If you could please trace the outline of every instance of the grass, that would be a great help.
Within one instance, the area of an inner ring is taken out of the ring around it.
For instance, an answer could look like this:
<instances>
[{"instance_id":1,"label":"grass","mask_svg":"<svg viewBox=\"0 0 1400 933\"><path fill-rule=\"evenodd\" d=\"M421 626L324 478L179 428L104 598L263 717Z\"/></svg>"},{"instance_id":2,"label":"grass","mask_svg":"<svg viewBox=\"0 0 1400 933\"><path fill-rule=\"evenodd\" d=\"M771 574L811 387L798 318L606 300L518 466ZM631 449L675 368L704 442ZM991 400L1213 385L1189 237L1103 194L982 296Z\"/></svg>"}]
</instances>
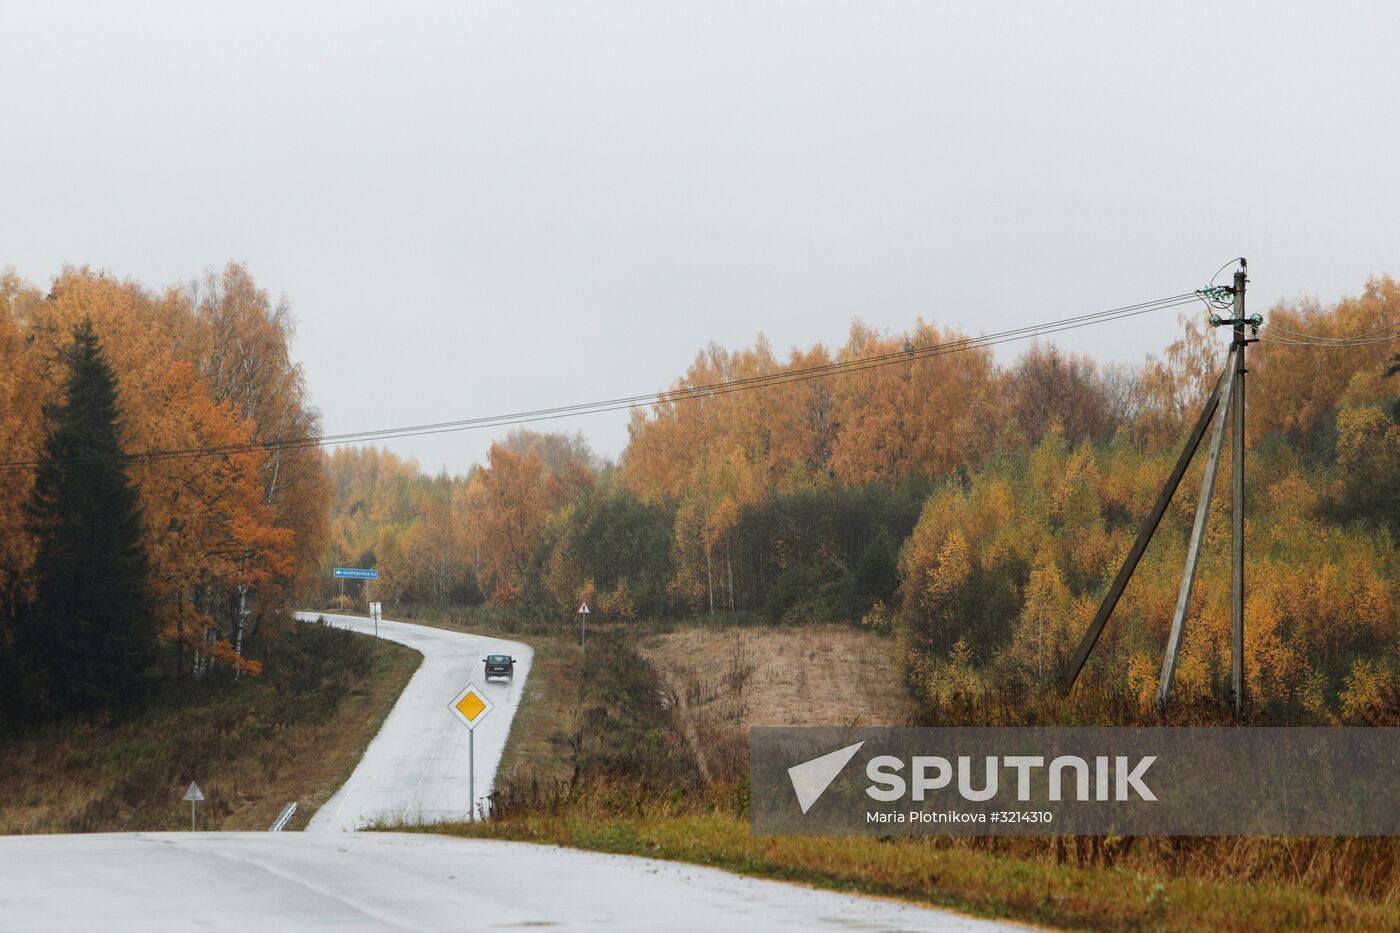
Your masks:
<instances>
[{"instance_id":1,"label":"grass","mask_svg":"<svg viewBox=\"0 0 1400 933\"><path fill-rule=\"evenodd\" d=\"M873 632L839 624L816 624L775 628L731 627L708 623L642 639L639 649L673 690L696 700L688 705L712 704L730 707L722 714L742 728L754 725L898 726L907 724L914 712L900 673L892 659L889 640Z\"/></svg>"},{"instance_id":2,"label":"grass","mask_svg":"<svg viewBox=\"0 0 1400 933\"><path fill-rule=\"evenodd\" d=\"M550 782L570 780L574 775L571 738L576 734L579 714L579 685L584 654L575 640L567 635L529 636L528 641L534 652L531 668L503 755L499 775L504 780L525 775L537 781Z\"/></svg>"},{"instance_id":3,"label":"grass","mask_svg":"<svg viewBox=\"0 0 1400 933\"><path fill-rule=\"evenodd\" d=\"M429 831L484 838L529 841L683 861L834 890L890 897L971 913L1063 928L1114 930L1400 929L1400 873L1394 839L1103 839L752 836L746 818L746 753L739 741L746 725L900 721L909 707L901 696L868 703L852 690L851 664L882 670L866 634L827 626L737 629L679 626L638 639L632 629L590 630L590 656L581 658L569 632L524 636L537 647L538 682L532 673L488 823L435 825ZM476 631L491 630L466 617L439 623Z\"/></svg>"},{"instance_id":4,"label":"grass","mask_svg":"<svg viewBox=\"0 0 1400 933\"><path fill-rule=\"evenodd\" d=\"M1400 928L1400 907L1316 893L1294 886L1221 882L1189 877L1172 878L1122 869L1060 865L918 838L753 836L745 820L729 813L715 813L669 816L525 816L472 824L435 825L430 831L461 836L555 844L619 854L644 856L711 866L743 874L804 884L831 890L896 898L981 916L1010 919L1061 928L1104 930L1375 930Z\"/></svg>"},{"instance_id":5,"label":"grass","mask_svg":"<svg viewBox=\"0 0 1400 933\"><path fill-rule=\"evenodd\" d=\"M732 778L746 768L749 726L827 725L904 725L913 717L913 708L890 654L890 642L872 632L837 623L761 628L709 624L691 626L640 640L639 649L665 686L676 723L704 781Z\"/></svg>"},{"instance_id":6,"label":"grass","mask_svg":"<svg viewBox=\"0 0 1400 933\"><path fill-rule=\"evenodd\" d=\"M117 723L73 723L53 726L0 743L0 833L178 830L189 827L189 806L180 799L190 780L197 780L207 799L198 806L202 830L266 830L287 803L297 800L300 809L289 829L300 829L350 774L420 662L421 655L405 647L383 642L376 661L370 640L325 627L300 624L263 648L264 675L232 682L222 670L205 682L166 684L142 713Z\"/></svg>"}]
</instances>

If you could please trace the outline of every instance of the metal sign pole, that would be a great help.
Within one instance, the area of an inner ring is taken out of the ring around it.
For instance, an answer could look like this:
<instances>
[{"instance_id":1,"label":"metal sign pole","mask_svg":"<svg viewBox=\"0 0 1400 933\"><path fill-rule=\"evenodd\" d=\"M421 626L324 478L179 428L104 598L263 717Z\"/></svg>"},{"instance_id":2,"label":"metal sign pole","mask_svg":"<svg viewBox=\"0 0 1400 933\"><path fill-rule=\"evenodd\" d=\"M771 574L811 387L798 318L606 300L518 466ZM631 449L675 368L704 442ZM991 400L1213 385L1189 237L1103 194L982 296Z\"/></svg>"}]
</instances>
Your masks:
<instances>
[{"instance_id":1,"label":"metal sign pole","mask_svg":"<svg viewBox=\"0 0 1400 933\"><path fill-rule=\"evenodd\" d=\"M191 828L192 832L197 830L196 813L196 806L197 802L205 799L203 794L196 782L192 781L182 799L190 802L191 806Z\"/></svg>"},{"instance_id":2,"label":"metal sign pole","mask_svg":"<svg viewBox=\"0 0 1400 933\"><path fill-rule=\"evenodd\" d=\"M474 822L476 819L476 801L474 785L475 770L474 761L474 728L469 731L469 785L470 807L470 820Z\"/></svg>"}]
</instances>

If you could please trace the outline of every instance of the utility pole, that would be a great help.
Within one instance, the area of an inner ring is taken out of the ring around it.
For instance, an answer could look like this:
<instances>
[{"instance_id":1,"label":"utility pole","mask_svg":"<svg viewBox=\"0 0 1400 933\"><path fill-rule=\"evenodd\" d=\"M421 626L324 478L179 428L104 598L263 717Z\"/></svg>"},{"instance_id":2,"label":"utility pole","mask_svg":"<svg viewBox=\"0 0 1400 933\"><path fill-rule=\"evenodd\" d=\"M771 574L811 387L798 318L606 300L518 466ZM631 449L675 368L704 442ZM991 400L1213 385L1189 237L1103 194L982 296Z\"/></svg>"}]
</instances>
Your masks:
<instances>
[{"instance_id":1,"label":"utility pole","mask_svg":"<svg viewBox=\"0 0 1400 933\"><path fill-rule=\"evenodd\" d=\"M1062 674L1060 687L1062 694L1067 694L1072 688L1097 642L1108 620L1132 577L1143 554L1146 550L1215 415L1222 398L1233 379L1232 372L1222 372L1220 379L1207 400L1169 477L1127 556L1067 668Z\"/></svg>"},{"instance_id":2,"label":"utility pole","mask_svg":"<svg viewBox=\"0 0 1400 933\"><path fill-rule=\"evenodd\" d=\"M1213 307L1224 310L1226 298L1232 299L1232 317L1227 319L1212 313L1208 321L1213 328L1232 324L1234 335L1229 358L1152 510L1072 658L1061 675L1061 691L1066 694L1072 688L1145 551L1212 420L1218 413L1219 420L1211 443L1184 570L1157 693L1158 709L1165 710L1182 642L1185 620L1208 519L1209 505L1222 446L1224 423L1228 412L1232 427L1232 513L1231 686L1236 714L1243 715L1245 699L1244 666L1244 507L1245 415L1244 382L1246 371L1244 356L1247 345L1258 341L1257 332L1263 322L1262 315L1245 316L1246 261L1241 257L1232 287L1210 285L1196 292ZM1255 336L1246 336L1247 326Z\"/></svg>"},{"instance_id":3,"label":"utility pole","mask_svg":"<svg viewBox=\"0 0 1400 933\"><path fill-rule=\"evenodd\" d=\"M1235 369L1231 401L1232 439L1232 575L1231 598L1231 681L1236 715L1243 714L1245 698L1244 673L1244 641L1245 485L1244 480L1245 440L1245 351L1249 342L1245 334L1245 295L1247 280L1247 265L1241 258L1240 267L1234 274L1233 315L1233 354Z\"/></svg>"},{"instance_id":4,"label":"utility pole","mask_svg":"<svg viewBox=\"0 0 1400 933\"><path fill-rule=\"evenodd\" d=\"M1263 322L1262 315L1245 316L1245 298L1247 282L1247 261L1241 257L1230 293L1232 300L1232 317L1226 320L1211 314L1211 326L1231 325L1233 329L1232 355L1233 367L1231 399L1232 445L1232 482L1231 499L1232 521L1231 547L1232 553L1231 605L1231 686L1236 715L1242 715L1245 707L1244 646L1245 562L1245 380L1246 372L1245 355L1248 344L1256 342L1258 329ZM1255 336L1247 337L1246 328ZM1213 297L1221 297L1217 288Z\"/></svg>"}]
</instances>

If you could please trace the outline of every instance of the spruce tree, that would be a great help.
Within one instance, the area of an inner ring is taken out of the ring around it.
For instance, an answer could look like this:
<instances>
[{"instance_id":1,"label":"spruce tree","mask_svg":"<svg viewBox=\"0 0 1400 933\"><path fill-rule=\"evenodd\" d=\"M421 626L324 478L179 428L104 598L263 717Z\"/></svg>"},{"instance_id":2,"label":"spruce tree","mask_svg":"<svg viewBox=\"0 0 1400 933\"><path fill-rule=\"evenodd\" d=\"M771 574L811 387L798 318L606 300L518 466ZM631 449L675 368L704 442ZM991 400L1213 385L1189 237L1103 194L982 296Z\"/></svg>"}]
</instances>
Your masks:
<instances>
[{"instance_id":1,"label":"spruce tree","mask_svg":"<svg viewBox=\"0 0 1400 933\"><path fill-rule=\"evenodd\" d=\"M49 422L43 460L37 471L29 518L38 543L34 568L35 600L26 617L20 647L30 673L30 699L40 716L87 714L130 707L144 699L155 653L153 623L145 598L147 563L142 541L138 499L122 465L116 379L88 320L74 330L74 342L68 352L63 402L47 413Z\"/></svg>"},{"instance_id":2,"label":"spruce tree","mask_svg":"<svg viewBox=\"0 0 1400 933\"><path fill-rule=\"evenodd\" d=\"M0 592L0 742L13 731L24 713L26 704L20 675L19 658L16 641L16 617L14 593L12 588Z\"/></svg>"}]
</instances>

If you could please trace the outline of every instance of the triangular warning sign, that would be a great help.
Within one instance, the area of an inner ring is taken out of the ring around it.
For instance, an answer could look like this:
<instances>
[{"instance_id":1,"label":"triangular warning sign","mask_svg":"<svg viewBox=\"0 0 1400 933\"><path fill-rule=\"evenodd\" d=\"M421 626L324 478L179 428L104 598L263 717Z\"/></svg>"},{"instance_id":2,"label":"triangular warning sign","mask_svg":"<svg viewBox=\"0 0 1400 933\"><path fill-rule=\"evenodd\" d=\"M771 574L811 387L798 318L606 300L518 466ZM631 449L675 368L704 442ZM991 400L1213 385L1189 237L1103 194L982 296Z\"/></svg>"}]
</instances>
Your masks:
<instances>
[{"instance_id":1,"label":"triangular warning sign","mask_svg":"<svg viewBox=\"0 0 1400 933\"><path fill-rule=\"evenodd\" d=\"M585 602L581 604L581 605L577 612L580 614L589 614L590 612L589 608Z\"/></svg>"},{"instance_id":2,"label":"triangular warning sign","mask_svg":"<svg viewBox=\"0 0 1400 933\"><path fill-rule=\"evenodd\" d=\"M861 747L864 743L860 742L789 768L788 772L802 812L806 813Z\"/></svg>"},{"instance_id":3,"label":"triangular warning sign","mask_svg":"<svg viewBox=\"0 0 1400 933\"><path fill-rule=\"evenodd\" d=\"M196 782L192 781L189 787L185 793L182 799L186 801L203 801L205 798L202 792Z\"/></svg>"}]
</instances>

